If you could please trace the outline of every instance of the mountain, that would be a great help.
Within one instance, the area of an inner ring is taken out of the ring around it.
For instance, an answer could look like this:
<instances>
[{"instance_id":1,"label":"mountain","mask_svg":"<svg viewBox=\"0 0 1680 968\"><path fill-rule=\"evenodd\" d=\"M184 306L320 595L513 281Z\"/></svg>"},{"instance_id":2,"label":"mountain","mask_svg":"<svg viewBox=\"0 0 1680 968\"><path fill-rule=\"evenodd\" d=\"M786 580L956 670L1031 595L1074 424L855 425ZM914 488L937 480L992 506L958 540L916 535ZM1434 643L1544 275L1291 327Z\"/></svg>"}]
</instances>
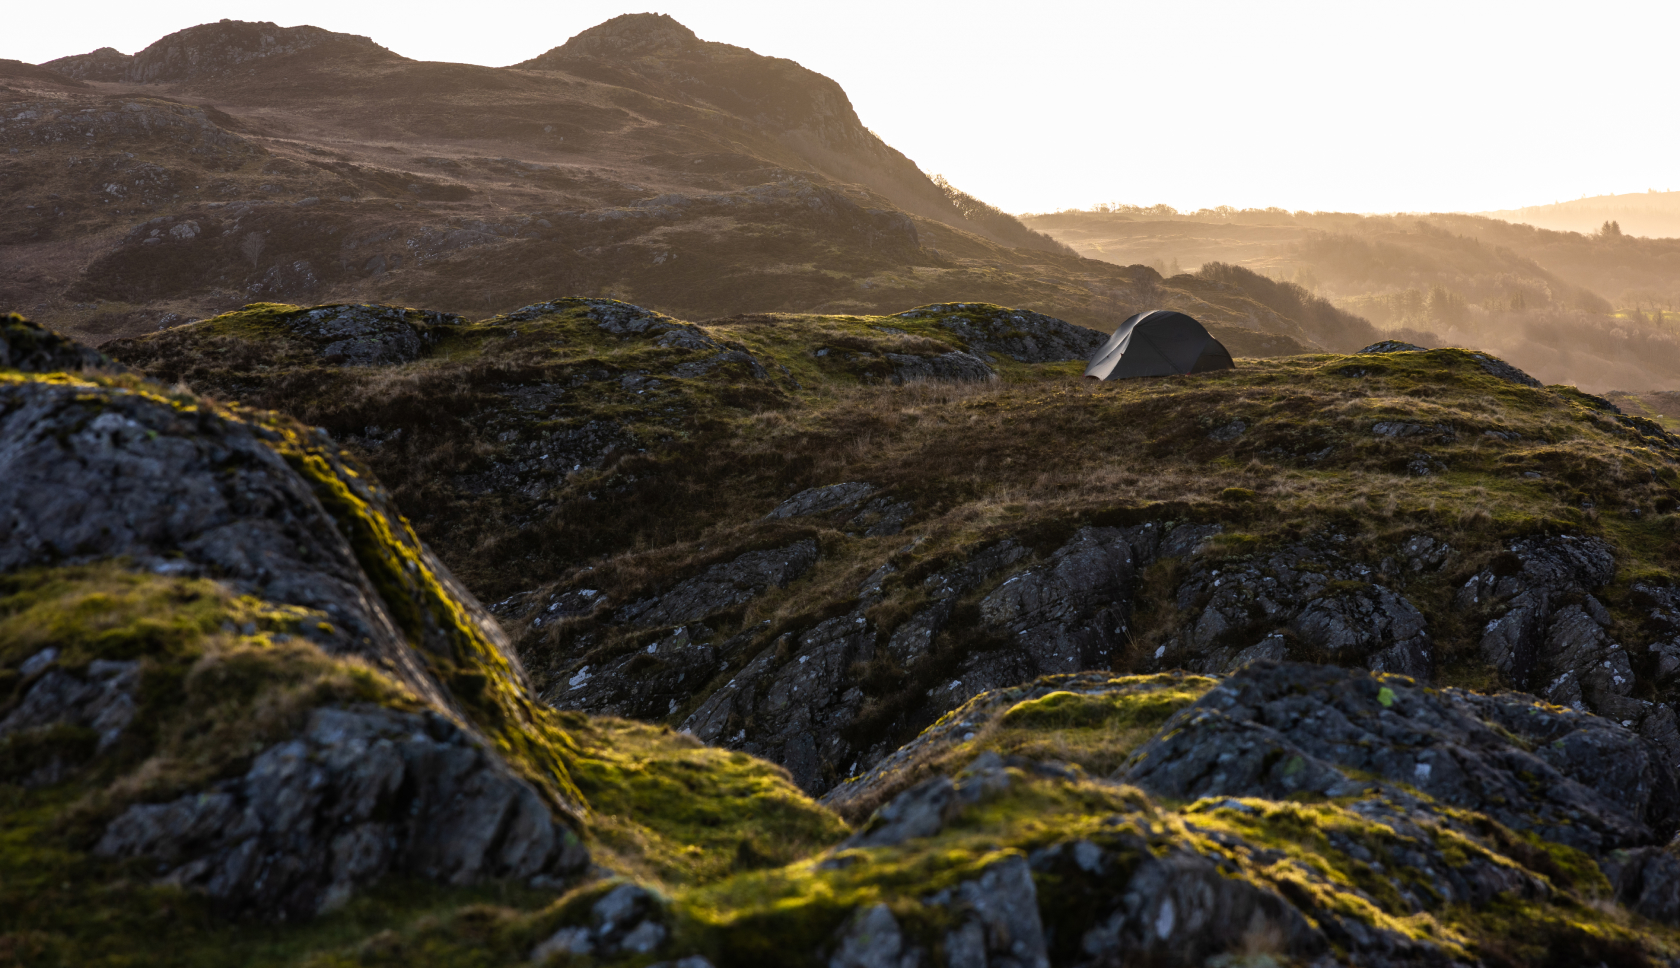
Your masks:
<instances>
[{"instance_id":1,"label":"mountain","mask_svg":"<svg viewBox=\"0 0 1680 968\"><path fill-rule=\"evenodd\" d=\"M178 31L130 57L106 49L0 75L7 93L0 133L0 301L95 342L216 314L255 301L392 303L484 316L568 293L619 298L692 319L760 312L891 313L919 304L974 300L1022 306L1107 331L1141 308L1165 305L1193 312L1240 354L1299 351L1308 345L1295 321L1258 313L1240 290L1198 294L1161 285L1158 272L1087 259L919 168L866 129L837 83L789 61L701 39L666 15L618 16L527 62L506 68L412 61L360 37L314 28L224 21Z\"/></svg>"},{"instance_id":2,"label":"mountain","mask_svg":"<svg viewBox=\"0 0 1680 968\"><path fill-rule=\"evenodd\" d=\"M1651 189L1643 193L1616 194L1587 197L1549 204L1480 213L1491 218L1556 231L1595 235L1605 223L1615 221L1623 234L1655 238L1680 238L1680 192Z\"/></svg>"},{"instance_id":3,"label":"mountain","mask_svg":"<svg viewBox=\"0 0 1680 968\"><path fill-rule=\"evenodd\" d=\"M1078 381L1081 343L1102 335L1022 312L965 303L876 318L777 315L693 325L610 300L567 298L475 323L432 311L370 306L258 307L111 348L159 372L181 360L224 400L239 380L299 412L319 398L340 412L450 385L483 387L501 400L434 399L434 413L504 413L470 438L490 461L452 466L415 423L366 428L360 440L162 382L13 315L0 337L0 952L20 964L756 965L1657 964L1680 939L1675 634L1680 628L1672 534L1680 439L1569 387L1545 387L1486 353L1395 349L1247 361L1236 371L1104 385ZM504 495L534 482L556 506L551 528L508 558L535 579L546 555L569 568L486 611L445 565L468 537L424 542L425 481L463 472ZM586 470L546 471L603 443ZM406 478L388 489L362 455Z\"/></svg>"},{"instance_id":4,"label":"mountain","mask_svg":"<svg viewBox=\"0 0 1680 968\"><path fill-rule=\"evenodd\" d=\"M1328 348L1351 349L1371 342L1373 331L1425 345L1471 345L1489 349L1552 382L1572 383L1598 390L1680 389L1680 338L1673 326L1680 313L1680 240L1636 238L1623 234L1557 232L1476 216L1449 214L1379 216L1222 208L1182 214L1167 208L1108 207L1023 217L1024 221L1094 258L1151 265L1173 277L1166 284L1194 291L1196 278L1236 284L1251 298L1294 304L1315 297L1348 316L1370 321L1368 327L1320 316L1311 337Z\"/></svg>"}]
</instances>

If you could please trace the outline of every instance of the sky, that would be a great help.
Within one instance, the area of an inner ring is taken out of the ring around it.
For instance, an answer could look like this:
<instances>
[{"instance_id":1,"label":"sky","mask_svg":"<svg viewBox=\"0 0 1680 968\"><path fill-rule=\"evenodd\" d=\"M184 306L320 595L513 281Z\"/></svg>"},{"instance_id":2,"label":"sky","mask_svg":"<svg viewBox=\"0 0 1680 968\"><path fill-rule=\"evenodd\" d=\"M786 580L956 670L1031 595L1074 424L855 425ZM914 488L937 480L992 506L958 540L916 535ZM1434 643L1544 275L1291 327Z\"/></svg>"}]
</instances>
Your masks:
<instances>
[{"instance_id":1,"label":"sky","mask_svg":"<svg viewBox=\"0 0 1680 968\"><path fill-rule=\"evenodd\" d=\"M1680 35L1680 4L1500 2L1319 3L1297 2L934 2L851 0L843 4L662 0L660 8L703 37L790 59L840 82L866 125L933 175L1010 212L1044 212L1110 202L1194 209L1222 205L1367 212L1496 210L1603 194L1679 188L1680 128L1668 122L1674 88L1673 38ZM287 0L79 0L75 4L21 3L8 9L0 56L35 63L108 45L132 54L173 30L223 18L309 25L365 36L409 58L501 66L527 59L614 15L649 9L609 2Z\"/></svg>"}]
</instances>

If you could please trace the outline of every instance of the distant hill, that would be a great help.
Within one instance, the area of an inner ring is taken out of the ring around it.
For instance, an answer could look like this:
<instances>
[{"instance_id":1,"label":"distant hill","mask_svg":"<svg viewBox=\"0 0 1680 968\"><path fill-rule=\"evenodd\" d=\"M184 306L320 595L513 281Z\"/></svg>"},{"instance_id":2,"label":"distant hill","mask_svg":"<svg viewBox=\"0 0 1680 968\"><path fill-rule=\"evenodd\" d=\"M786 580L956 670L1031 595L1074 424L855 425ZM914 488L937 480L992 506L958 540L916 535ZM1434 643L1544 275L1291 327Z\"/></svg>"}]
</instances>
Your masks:
<instances>
[{"instance_id":1,"label":"distant hill","mask_svg":"<svg viewBox=\"0 0 1680 968\"><path fill-rule=\"evenodd\" d=\"M1680 238L1680 192L1651 190L1644 193L1602 195L1543 205L1479 213L1488 217L1553 230L1596 234L1606 222L1616 221L1622 234L1653 238Z\"/></svg>"},{"instance_id":2,"label":"distant hill","mask_svg":"<svg viewBox=\"0 0 1680 968\"><path fill-rule=\"evenodd\" d=\"M1093 210L1022 216L1025 223L1073 246L1081 254L1122 264L1146 264L1170 274L1229 277L1228 268L1210 272L1209 265L1236 266L1299 290L1292 299L1315 296L1389 334L1426 345L1475 345L1497 352L1551 382L1574 383L1598 389L1680 389L1680 239L1643 239L1625 234L1561 232L1474 215L1446 214L1369 216L1356 214L1221 208L1182 214L1168 207L1103 206ZM1338 348L1359 338L1354 327L1342 343L1332 336L1314 337ZM1258 299L1263 287L1248 283L1243 291Z\"/></svg>"}]
</instances>

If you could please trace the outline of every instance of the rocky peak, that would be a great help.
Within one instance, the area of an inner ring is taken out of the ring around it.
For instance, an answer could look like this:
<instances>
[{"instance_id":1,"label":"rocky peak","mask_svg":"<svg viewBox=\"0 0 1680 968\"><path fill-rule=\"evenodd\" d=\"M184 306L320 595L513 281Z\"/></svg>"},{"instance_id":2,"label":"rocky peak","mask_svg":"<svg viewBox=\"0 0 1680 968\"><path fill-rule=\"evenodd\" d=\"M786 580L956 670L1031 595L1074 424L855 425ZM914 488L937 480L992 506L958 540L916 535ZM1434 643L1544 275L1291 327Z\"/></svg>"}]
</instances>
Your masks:
<instances>
[{"instance_id":1,"label":"rocky peak","mask_svg":"<svg viewBox=\"0 0 1680 968\"><path fill-rule=\"evenodd\" d=\"M72 78L95 81L120 81L134 58L111 47L104 47L85 54L68 56L44 62L41 66Z\"/></svg>"},{"instance_id":2,"label":"rocky peak","mask_svg":"<svg viewBox=\"0 0 1680 968\"><path fill-rule=\"evenodd\" d=\"M552 50L547 55L561 58L599 56L618 56L693 49L703 44L692 31L667 14L640 13L620 15L577 34L560 47Z\"/></svg>"},{"instance_id":3,"label":"rocky peak","mask_svg":"<svg viewBox=\"0 0 1680 968\"><path fill-rule=\"evenodd\" d=\"M333 32L313 26L281 27L273 23L223 20L216 23L198 25L166 36L133 56L125 68L121 79L142 82L182 81L227 76L246 69L253 61L320 48L335 47L354 50L364 56L371 54L395 56L367 37Z\"/></svg>"}]
</instances>

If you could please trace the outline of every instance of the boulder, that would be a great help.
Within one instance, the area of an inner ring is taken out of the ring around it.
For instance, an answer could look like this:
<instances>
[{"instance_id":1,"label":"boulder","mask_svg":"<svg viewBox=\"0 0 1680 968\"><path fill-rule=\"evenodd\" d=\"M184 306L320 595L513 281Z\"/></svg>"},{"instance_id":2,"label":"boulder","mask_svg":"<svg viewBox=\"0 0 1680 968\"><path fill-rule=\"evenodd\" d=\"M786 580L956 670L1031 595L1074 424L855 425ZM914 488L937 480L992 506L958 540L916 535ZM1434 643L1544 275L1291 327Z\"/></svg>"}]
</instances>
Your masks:
<instances>
[{"instance_id":1,"label":"boulder","mask_svg":"<svg viewBox=\"0 0 1680 968\"><path fill-rule=\"evenodd\" d=\"M162 882L203 891L234 912L257 912L266 917L301 918L342 905L355 891L394 871L452 884L469 884L486 877L528 878L574 874L587 863L587 853L574 833L555 821L541 796L454 723L439 715L362 707L349 709L317 708L300 736L261 751L243 776L168 802L133 804L109 823L94 853L115 858L147 857L159 864Z\"/></svg>"}]
</instances>

